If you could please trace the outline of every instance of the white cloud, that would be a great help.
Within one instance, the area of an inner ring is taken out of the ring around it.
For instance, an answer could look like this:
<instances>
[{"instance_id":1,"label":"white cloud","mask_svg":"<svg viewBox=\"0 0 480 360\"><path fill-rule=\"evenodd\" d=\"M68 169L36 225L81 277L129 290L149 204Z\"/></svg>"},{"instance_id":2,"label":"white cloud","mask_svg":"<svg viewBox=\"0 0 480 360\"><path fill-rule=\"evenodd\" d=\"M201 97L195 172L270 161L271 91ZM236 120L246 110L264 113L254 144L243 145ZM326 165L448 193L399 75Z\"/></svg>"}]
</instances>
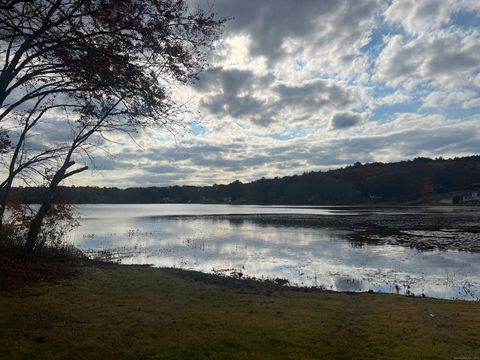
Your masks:
<instances>
[{"instance_id":1,"label":"white cloud","mask_svg":"<svg viewBox=\"0 0 480 360\"><path fill-rule=\"evenodd\" d=\"M480 28L476 26L454 23L455 13L480 11L480 4L474 0L396 0L390 5L388 0L343 1L335 0L241 0L216 0L213 4L215 12L221 16L235 17L227 22L224 36L210 57L210 69L201 74L199 82L192 87L182 87L175 95L182 101L186 101L205 129L201 134L187 135L179 141L158 129L148 129L135 136L136 144L119 135L111 135L115 142L108 145L110 155L97 153L97 164L103 171L85 174L73 179L76 183L123 186L226 183L234 180L249 181L262 176L272 177L342 166L359 161L392 161L419 156L457 156L480 152L479 115L448 120L444 114L447 107L465 108L470 115L480 104ZM42 130L44 139L55 140L55 129L51 126ZM375 111L387 111L375 119Z\"/></svg>"},{"instance_id":2,"label":"white cloud","mask_svg":"<svg viewBox=\"0 0 480 360\"><path fill-rule=\"evenodd\" d=\"M476 95L475 91L456 91L452 92L446 91L435 91L437 92L432 92L424 99L423 103L423 107L430 107L434 108L438 107L443 108L454 106L467 108L471 107L479 99L475 99Z\"/></svg>"},{"instance_id":3,"label":"white cloud","mask_svg":"<svg viewBox=\"0 0 480 360\"><path fill-rule=\"evenodd\" d=\"M384 15L387 22L394 24L400 25L408 32L412 34L422 33L426 31L440 28L445 23L449 20L451 13L455 10L454 2L450 1L442 1L443 5L440 5L438 0L395 0L391 6L387 10Z\"/></svg>"},{"instance_id":4,"label":"white cloud","mask_svg":"<svg viewBox=\"0 0 480 360\"><path fill-rule=\"evenodd\" d=\"M385 38L386 46L377 61L375 79L384 81L391 86L395 87L401 85L410 88L421 83L429 82L446 87L464 86L473 84L474 78L480 67L480 53L478 49L480 42L480 32L476 30L468 30L450 29L427 33L410 40L399 34Z\"/></svg>"},{"instance_id":5,"label":"white cloud","mask_svg":"<svg viewBox=\"0 0 480 360\"><path fill-rule=\"evenodd\" d=\"M404 30L410 34L416 35L427 32L431 32L440 29L450 22L453 16L460 11L475 12L480 11L480 2L473 0L394 0L391 6L385 11L384 16L386 21L391 24L400 25Z\"/></svg>"},{"instance_id":6,"label":"white cloud","mask_svg":"<svg viewBox=\"0 0 480 360\"><path fill-rule=\"evenodd\" d=\"M392 105L404 103L409 101L412 100L412 96L406 93L402 90L399 90L394 93L388 95L375 98L372 99L372 107L377 107L385 105Z\"/></svg>"},{"instance_id":7,"label":"white cloud","mask_svg":"<svg viewBox=\"0 0 480 360\"><path fill-rule=\"evenodd\" d=\"M476 97L478 98L472 99L471 99L463 103L463 108L468 109L474 108L476 107L480 107L480 98Z\"/></svg>"}]
</instances>

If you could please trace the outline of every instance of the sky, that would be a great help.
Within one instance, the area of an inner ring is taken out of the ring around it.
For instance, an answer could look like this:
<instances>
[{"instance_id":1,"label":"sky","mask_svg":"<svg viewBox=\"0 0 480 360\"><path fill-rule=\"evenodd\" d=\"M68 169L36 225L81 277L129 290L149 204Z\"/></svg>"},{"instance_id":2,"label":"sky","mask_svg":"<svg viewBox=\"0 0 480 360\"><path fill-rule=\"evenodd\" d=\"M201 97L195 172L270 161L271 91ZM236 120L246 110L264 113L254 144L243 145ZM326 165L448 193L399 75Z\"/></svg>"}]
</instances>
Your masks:
<instances>
[{"instance_id":1,"label":"sky","mask_svg":"<svg viewBox=\"0 0 480 360\"><path fill-rule=\"evenodd\" d=\"M318 0L216 0L212 3L215 14L228 18L223 35L210 55L209 67L192 86L175 88L175 98L186 103L191 111L189 131L174 136L160 129L147 129L133 139L119 136L94 155L94 170L71 179L69 184L126 187L138 186L205 185L229 183L237 179L246 182L263 177L270 178L336 168L359 162L390 162L420 157L453 157L480 153L480 2L476 0L364 0L360 1Z\"/></svg>"}]
</instances>

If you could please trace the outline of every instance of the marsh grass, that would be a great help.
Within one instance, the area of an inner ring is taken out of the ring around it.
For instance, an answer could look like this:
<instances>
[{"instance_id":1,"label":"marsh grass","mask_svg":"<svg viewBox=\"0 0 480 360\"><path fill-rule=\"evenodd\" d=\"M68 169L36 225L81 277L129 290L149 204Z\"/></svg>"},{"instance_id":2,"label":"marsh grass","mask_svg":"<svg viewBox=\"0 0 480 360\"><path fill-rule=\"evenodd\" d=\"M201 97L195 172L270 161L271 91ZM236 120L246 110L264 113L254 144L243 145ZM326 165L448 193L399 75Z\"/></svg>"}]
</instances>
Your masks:
<instances>
[{"instance_id":1,"label":"marsh grass","mask_svg":"<svg viewBox=\"0 0 480 360\"><path fill-rule=\"evenodd\" d=\"M478 302L449 301L424 298L410 298L396 295L339 293L283 287L273 282L267 283L227 278L181 270L97 263L96 265L80 268L78 275L55 283L44 283L0 294L0 358L11 359L288 359L364 359L447 359L479 356L480 306Z\"/></svg>"}]
</instances>

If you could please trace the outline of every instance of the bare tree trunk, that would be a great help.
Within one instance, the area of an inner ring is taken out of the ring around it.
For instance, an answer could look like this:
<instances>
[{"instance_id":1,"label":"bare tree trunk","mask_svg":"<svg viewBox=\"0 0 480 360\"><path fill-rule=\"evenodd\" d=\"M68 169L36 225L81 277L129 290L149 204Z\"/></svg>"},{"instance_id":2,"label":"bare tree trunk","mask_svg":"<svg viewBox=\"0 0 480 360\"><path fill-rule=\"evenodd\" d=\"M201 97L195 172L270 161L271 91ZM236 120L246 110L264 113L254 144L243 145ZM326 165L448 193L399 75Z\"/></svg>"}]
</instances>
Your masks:
<instances>
[{"instance_id":1,"label":"bare tree trunk","mask_svg":"<svg viewBox=\"0 0 480 360\"><path fill-rule=\"evenodd\" d=\"M88 169L86 166L79 169L74 170L67 173L67 171L71 166L75 165L75 161L70 161L74 148L72 147L61 168L56 172L51 181L44 199L37 213L31 222L24 249L24 255L27 259L31 258L35 250L35 248L38 244L38 238L42 225L44 219L51 207L57 193L58 187L61 181L62 181L68 177Z\"/></svg>"},{"instance_id":2,"label":"bare tree trunk","mask_svg":"<svg viewBox=\"0 0 480 360\"><path fill-rule=\"evenodd\" d=\"M47 193L44 198L40 207L32 221L29 230L24 248L24 254L27 259L32 257L33 253L38 242L38 236L40 232L43 220L47 214L50 209L56 193L57 191L58 185L64 177L67 166L66 162L56 173L53 178L49 186Z\"/></svg>"},{"instance_id":3,"label":"bare tree trunk","mask_svg":"<svg viewBox=\"0 0 480 360\"><path fill-rule=\"evenodd\" d=\"M13 176L9 175L9 177L5 180L5 184L1 189L2 191L0 201L0 231L2 230L3 226L3 221L4 215L6 208L7 203L9 194L10 193L13 181Z\"/></svg>"},{"instance_id":4,"label":"bare tree trunk","mask_svg":"<svg viewBox=\"0 0 480 360\"><path fill-rule=\"evenodd\" d=\"M26 259L30 259L32 256L36 246L38 242L38 236L40 232L43 220L47 214L51 207L51 199L50 201L46 201L42 204L35 217L31 222L26 242L24 248L24 255Z\"/></svg>"},{"instance_id":5,"label":"bare tree trunk","mask_svg":"<svg viewBox=\"0 0 480 360\"><path fill-rule=\"evenodd\" d=\"M29 259L32 255L38 242L38 237L44 219L50 209L60 183L62 181L68 177L84 171L89 168L86 166L73 170L67 173L68 169L76 163L71 159L75 150L79 147L94 133L98 130L108 116L122 100L121 97L114 105L110 107L94 126L83 134L83 132L86 128L86 126L81 130L71 145L62 165L56 172L51 181L46 195L41 205L39 210L31 222L24 250L25 257Z\"/></svg>"},{"instance_id":6,"label":"bare tree trunk","mask_svg":"<svg viewBox=\"0 0 480 360\"><path fill-rule=\"evenodd\" d=\"M9 195L15 175L16 175L15 169L15 165L21 148L25 139L26 134L29 128L27 123L24 128L21 135L19 140L15 148L12 158L10 162L8 176L4 182L4 186L2 188L3 192L0 201L1 201L0 208L0 231L2 228L4 215Z\"/></svg>"}]
</instances>

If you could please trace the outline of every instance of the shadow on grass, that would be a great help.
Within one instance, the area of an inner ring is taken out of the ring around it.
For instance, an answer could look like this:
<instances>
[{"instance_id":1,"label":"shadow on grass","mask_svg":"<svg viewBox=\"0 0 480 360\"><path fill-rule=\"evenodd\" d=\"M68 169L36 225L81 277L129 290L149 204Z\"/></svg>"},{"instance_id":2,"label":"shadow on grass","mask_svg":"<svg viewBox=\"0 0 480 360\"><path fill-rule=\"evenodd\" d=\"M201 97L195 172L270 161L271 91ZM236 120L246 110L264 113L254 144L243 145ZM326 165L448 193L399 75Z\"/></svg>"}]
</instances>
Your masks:
<instances>
[{"instance_id":1,"label":"shadow on grass","mask_svg":"<svg viewBox=\"0 0 480 360\"><path fill-rule=\"evenodd\" d=\"M0 248L0 291L19 288L40 282L53 282L74 276L78 274L80 267L92 265L92 261L85 257L81 251L72 246L52 247L43 247L37 250L34 257L28 260L24 258L21 246L7 246L4 242Z\"/></svg>"}]
</instances>

